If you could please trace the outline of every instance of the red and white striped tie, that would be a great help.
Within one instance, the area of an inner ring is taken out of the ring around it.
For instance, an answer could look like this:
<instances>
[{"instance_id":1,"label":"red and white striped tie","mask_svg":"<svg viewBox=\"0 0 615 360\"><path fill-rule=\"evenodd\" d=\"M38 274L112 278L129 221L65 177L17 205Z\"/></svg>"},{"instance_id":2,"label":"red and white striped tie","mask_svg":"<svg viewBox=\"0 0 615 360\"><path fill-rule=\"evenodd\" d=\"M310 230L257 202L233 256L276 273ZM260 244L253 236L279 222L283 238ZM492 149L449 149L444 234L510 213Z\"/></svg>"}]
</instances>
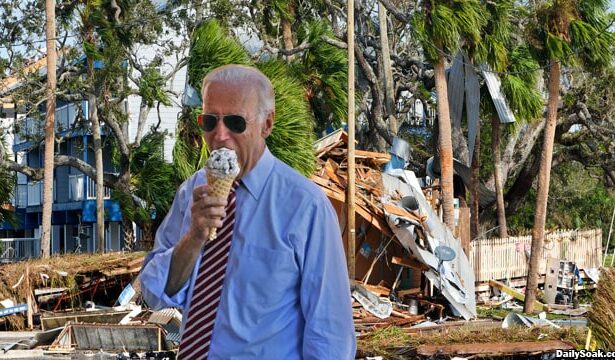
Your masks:
<instances>
[{"instance_id":1,"label":"red and white striped tie","mask_svg":"<svg viewBox=\"0 0 615 360\"><path fill-rule=\"evenodd\" d=\"M208 356L216 315L222 292L235 219L235 191L239 183L235 182L229 195L226 211L227 216L223 221L223 225L217 234L217 238L207 244L201 262L195 282L191 303L181 340L178 355L178 360L206 360Z\"/></svg>"}]
</instances>

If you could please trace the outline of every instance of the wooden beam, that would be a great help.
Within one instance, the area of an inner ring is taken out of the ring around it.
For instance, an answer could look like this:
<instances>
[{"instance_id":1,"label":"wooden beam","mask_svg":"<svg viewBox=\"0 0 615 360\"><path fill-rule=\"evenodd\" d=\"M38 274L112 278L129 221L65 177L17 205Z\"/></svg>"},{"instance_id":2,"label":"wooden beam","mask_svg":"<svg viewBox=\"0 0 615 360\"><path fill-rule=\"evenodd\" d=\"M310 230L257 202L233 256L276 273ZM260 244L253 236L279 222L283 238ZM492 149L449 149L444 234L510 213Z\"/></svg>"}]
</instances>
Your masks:
<instances>
[{"instance_id":1,"label":"wooden beam","mask_svg":"<svg viewBox=\"0 0 615 360\"><path fill-rule=\"evenodd\" d=\"M571 344L558 340L549 340L551 341L513 342L487 343L455 344L447 345L422 345L418 347L417 354L423 356L442 356L465 355L490 356L523 355L552 352L556 350L570 350L575 348Z\"/></svg>"},{"instance_id":2,"label":"wooden beam","mask_svg":"<svg viewBox=\"0 0 615 360\"><path fill-rule=\"evenodd\" d=\"M489 283L490 286L498 289L512 296L516 299L521 301L525 301L525 295L518 291L498 281L494 280L490 280ZM540 302L536 300L534 304L535 309L541 311L548 311L548 307Z\"/></svg>"},{"instance_id":3,"label":"wooden beam","mask_svg":"<svg viewBox=\"0 0 615 360\"><path fill-rule=\"evenodd\" d=\"M391 261L394 264L410 268L415 269L422 271L430 269L428 268L430 267L414 259L408 258L402 258L394 256L393 256Z\"/></svg>"}]
</instances>

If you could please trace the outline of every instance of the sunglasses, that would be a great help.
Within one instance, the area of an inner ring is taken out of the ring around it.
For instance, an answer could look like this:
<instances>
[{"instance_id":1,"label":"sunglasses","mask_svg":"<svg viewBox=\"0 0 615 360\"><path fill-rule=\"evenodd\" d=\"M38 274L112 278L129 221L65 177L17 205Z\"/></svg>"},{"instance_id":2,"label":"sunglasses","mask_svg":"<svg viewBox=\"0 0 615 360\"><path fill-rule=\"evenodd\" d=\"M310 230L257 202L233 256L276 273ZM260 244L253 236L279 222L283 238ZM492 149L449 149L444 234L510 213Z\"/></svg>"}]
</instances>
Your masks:
<instances>
[{"instance_id":1,"label":"sunglasses","mask_svg":"<svg viewBox=\"0 0 615 360\"><path fill-rule=\"evenodd\" d=\"M226 128L232 132L238 134L240 134L244 132L246 128L246 120L243 116L237 115L226 115L221 118ZM205 132L210 132L214 130L217 125L219 118L218 116L210 114L199 114L197 118L198 123Z\"/></svg>"}]
</instances>

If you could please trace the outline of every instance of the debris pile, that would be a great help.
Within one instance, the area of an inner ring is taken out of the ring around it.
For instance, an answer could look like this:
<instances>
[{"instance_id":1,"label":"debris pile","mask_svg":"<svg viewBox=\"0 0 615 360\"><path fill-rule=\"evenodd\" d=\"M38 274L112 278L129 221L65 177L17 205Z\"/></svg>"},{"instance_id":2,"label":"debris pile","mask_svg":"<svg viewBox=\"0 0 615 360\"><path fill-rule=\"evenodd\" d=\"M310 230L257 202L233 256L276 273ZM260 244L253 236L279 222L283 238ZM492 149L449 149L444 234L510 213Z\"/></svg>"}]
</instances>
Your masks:
<instances>
[{"instance_id":1,"label":"debris pile","mask_svg":"<svg viewBox=\"0 0 615 360\"><path fill-rule=\"evenodd\" d=\"M471 320L476 316L473 272L459 242L441 222L433 209L436 197L431 195L437 186L421 186L420 182L411 171L396 169L384 172L380 169L391 160L391 155L357 150L355 155L356 169L355 210L358 216L356 232L356 280L353 285L352 294L355 301L355 322L358 331L365 332L393 325L409 328L431 321L441 321L449 317ZM340 129L315 143L318 162L316 172L311 179L322 188L337 209L341 229L347 231L343 214L347 188L347 135Z\"/></svg>"},{"instance_id":2,"label":"debris pile","mask_svg":"<svg viewBox=\"0 0 615 360\"><path fill-rule=\"evenodd\" d=\"M30 335L11 341L0 341L0 347L8 357L15 355L20 351L42 351L43 356L58 354L70 354L79 358L94 352L102 358L133 359L174 359L180 336L181 314L175 308L158 312L142 309L137 276L141 268L145 252L128 253L88 254L71 255L0 265L0 293L3 299L0 303L0 324L7 330L33 330Z\"/></svg>"}]
</instances>

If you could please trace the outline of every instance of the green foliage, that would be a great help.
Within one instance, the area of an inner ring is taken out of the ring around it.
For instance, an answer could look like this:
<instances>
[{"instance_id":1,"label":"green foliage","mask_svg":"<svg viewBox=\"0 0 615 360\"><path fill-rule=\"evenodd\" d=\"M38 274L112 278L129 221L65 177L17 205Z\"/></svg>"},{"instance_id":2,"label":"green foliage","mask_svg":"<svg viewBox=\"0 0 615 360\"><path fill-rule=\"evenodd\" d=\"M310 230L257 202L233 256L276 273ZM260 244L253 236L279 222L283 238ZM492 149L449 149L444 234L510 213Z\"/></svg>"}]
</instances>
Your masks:
<instances>
[{"instance_id":1,"label":"green foliage","mask_svg":"<svg viewBox=\"0 0 615 360\"><path fill-rule=\"evenodd\" d=\"M165 78L162 76L158 67L152 66L147 67L139 80L139 92L143 99L143 100L148 107L154 107L156 102L159 102L166 106L171 106L171 101L165 90Z\"/></svg>"},{"instance_id":2,"label":"green foliage","mask_svg":"<svg viewBox=\"0 0 615 360\"><path fill-rule=\"evenodd\" d=\"M519 77L509 74L502 79L502 88L516 117L526 120L532 120L541 117L544 104L542 96L536 87L531 87Z\"/></svg>"},{"instance_id":3,"label":"green foliage","mask_svg":"<svg viewBox=\"0 0 615 360\"><path fill-rule=\"evenodd\" d=\"M175 170L172 165L164 161L164 156L162 152L164 140L166 133L150 132L143 137L139 147L132 151L129 159L131 176L130 181L131 192L113 191L112 198L120 203L123 216L130 220L143 224L151 223L151 209L156 209L156 217L158 221L166 215L172 202L176 189L172 184L177 183ZM136 196L142 200L141 206L136 206L131 195Z\"/></svg>"},{"instance_id":4,"label":"green foliage","mask_svg":"<svg viewBox=\"0 0 615 360\"><path fill-rule=\"evenodd\" d=\"M312 175L315 168L315 158L312 145L315 140L314 130L314 120L304 96L304 89L300 82L292 78L286 64L278 60L273 60L257 64L257 66L262 72L269 77L273 84L276 96L276 118L272 134L267 139L267 143L272 153L277 157L306 176Z\"/></svg>"},{"instance_id":5,"label":"green foliage","mask_svg":"<svg viewBox=\"0 0 615 360\"><path fill-rule=\"evenodd\" d=\"M244 47L234 39L228 36L215 19L204 23L195 30L192 39L187 71L191 87L197 89L201 89L201 82L205 75L215 68L227 64L240 64L249 65L251 61Z\"/></svg>"},{"instance_id":6,"label":"green foliage","mask_svg":"<svg viewBox=\"0 0 615 360\"><path fill-rule=\"evenodd\" d=\"M183 114L178 122L176 134L177 134L176 141L173 151L173 165L180 181L185 180L198 170L203 167L208 156L208 152L207 147L202 145L206 142L201 129L198 125L196 119L201 110L197 108L191 110L188 114Z\"/></svg>"},{"instance_id":7,"label":"green foliage","mask_svg":"<svg viewBox=\"0 0 615 360\"><path fill-rule=\"evenodd\" d=\"M564 163L552 170L551 181L548 204L548 214L546 228L556 228L571 229L601 227L605 242L615 201L615 195L610 193L595 177L600 174L600 170L585 169L582 164L573 161ZM533 226L536 191L531 189L522 207L508 218L508 223L511 228L518 230L530 228Z\"/></svg>"},{"instance_id":8,"label":"green foliage","mask_svg":"<svg viewBox=\"0 0 615 360\"><path fill-rule=\"evenodd\" d=\"M294 76L300 79L305 84L306 92L319 127L316 131L322 131L327 126L331 125L336 129L347 119L347 54L344 50L321 41L322 36L334 37L327 24L323 21L318 21L301 28L297 36L298 43L306 42L313 45L304 52L300 60L294 62L292 67Z\"/></svg>"},{"instance_id":9,"label":"green foliage","mask_svg":"<svg viewBox=\"0 0 615 360\"><path fill-rule=\"evenodd\" d=\"M598 27L592 26L588 23L576 20L571 22L570 27L573 48L577 49L578 56L585 66L589 68L596 67L606 67L613 61L612 48L614 38L612 33L608 32L606 21L600 21Z\"/></svg>"},{"instance_id":10,"label":"green foliage","mask_svg":"<svg viewBox=\"0 0 615 360\"><path fill-rule=\"evenodd\" d=\"M484 14L484 10L479 2L474 0L460 0L456 1L429 1L423 2L423 9L415 13L411 21L416 36L424 47L425 54L429 61L435 62L440 55L439 51L443 51L454 54L460 45L462 38L473 43L479 43L481 39L481 31L486 24L487 20Z\"/></svg>"},{"instance_id":11,"label":"green foliage","mask_svg":"<svg viewBox=\"0 0 615 360\"><path fill-rule=\"evenodd\" d=\"M565 40L558 36L552 33L548 33L546 39L545 47L546 45L547 54L549 59L557 59L561 60L565 62L569 61L569 58L572 54L572 50L569 45Z\"/></svg>"},{"instance_id":12,"label":"green foliage","mask_svg":"<svg viewBox=\"0 0 615 360\"><path fill-rule=\"evenodd\" d=\"M549 59L556 59L565 64L575 65L579 62L588 69L594 69L610 65L612 61L612 48L614 41L614 37L608 21L609 16L607 12L608 2L604 0L588 0L582 1L568 0L553 2L546 2L540 5L535 13L537 22L529 24L529 42L532 46L533 54L544 64L548 64Z\"/></svg>"}]
</instances>

